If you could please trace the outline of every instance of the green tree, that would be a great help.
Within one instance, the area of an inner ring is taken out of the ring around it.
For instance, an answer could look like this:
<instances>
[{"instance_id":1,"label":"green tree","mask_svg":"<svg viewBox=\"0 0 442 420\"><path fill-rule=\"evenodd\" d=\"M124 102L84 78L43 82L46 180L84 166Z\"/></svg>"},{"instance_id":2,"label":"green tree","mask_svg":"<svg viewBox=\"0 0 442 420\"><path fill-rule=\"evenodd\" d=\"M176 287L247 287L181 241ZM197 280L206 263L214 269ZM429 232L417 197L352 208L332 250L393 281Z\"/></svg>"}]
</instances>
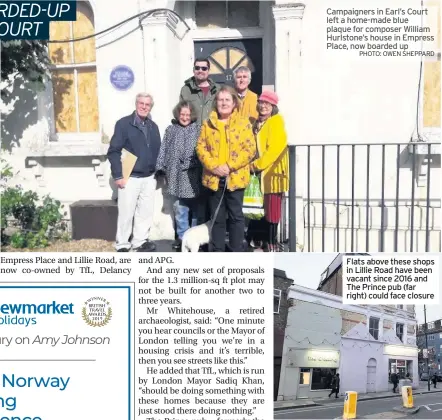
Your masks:
<instances>
[{"instance_id":1,"label":"green tree","mask_svg":"<svg viewBox=\"0 0 442 420\"><path fill-rule=\"evenodd\" d=\"M11 82L1 90L1 97L4 102L8 99L8 88L13 84L15 79L20 78L28 82L32 83L36 90L43 87L44 76L47 75L49 60L47 49L47 41L31 40L13 40L9 41L1 41L1 80Z\"/></svg>"}]
</instances>

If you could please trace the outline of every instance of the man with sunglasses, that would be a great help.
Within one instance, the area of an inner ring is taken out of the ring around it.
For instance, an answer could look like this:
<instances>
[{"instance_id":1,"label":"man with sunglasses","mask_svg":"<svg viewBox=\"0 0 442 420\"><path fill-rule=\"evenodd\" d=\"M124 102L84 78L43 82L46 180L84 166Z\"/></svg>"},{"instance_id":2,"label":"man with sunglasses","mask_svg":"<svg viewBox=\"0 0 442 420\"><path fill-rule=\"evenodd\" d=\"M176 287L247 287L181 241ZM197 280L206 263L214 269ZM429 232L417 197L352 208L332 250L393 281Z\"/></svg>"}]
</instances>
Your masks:
<instances>
[{"instance_id":1,"label":"man with sunglasses","mask_svg":"<svg viewBox=\"0 0 442 420\"><path fill-rule=\"evenodd\" d=\"M213 107L213 102L219 87L213 80L209 78L210 64L209 60L205 58L197 58L194 62L193 71L194 75L185 81L180 93L180 101L184 101L191 102L197 115L197 122L201 125L208 117Z\"/></svg>"}]
</instances>

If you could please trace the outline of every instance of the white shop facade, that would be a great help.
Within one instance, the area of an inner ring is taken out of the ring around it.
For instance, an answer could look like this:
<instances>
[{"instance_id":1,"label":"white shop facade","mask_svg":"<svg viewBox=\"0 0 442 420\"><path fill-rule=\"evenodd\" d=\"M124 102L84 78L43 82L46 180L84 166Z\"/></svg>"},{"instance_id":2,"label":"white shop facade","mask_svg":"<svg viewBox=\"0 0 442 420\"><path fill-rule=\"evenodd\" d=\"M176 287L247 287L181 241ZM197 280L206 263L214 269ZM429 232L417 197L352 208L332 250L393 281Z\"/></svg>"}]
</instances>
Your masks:
<instances>
[{"instance_id":1,"label":"white shop facade","mask_svg":"<svg viewBox=\"0 0 442 420\"><path fill-rule=\"evenodd\" d=\"M412 312L386 307L343 305L341 297L296 285L289 287L288 299L293 299L294 304L289 310L286 328L278 396L278 400L310 399L326 397L331 391L331 379L335 373L340 373L340 393L355 391L362 394L386 391L393 387L390 381L390 374L396 372L400 378L405 378L409 373L414 388L419 387L418 366L418 355L415 332L416 320ZM406 331L401 336L400 331Z\"/></svg>"}]
</instances>

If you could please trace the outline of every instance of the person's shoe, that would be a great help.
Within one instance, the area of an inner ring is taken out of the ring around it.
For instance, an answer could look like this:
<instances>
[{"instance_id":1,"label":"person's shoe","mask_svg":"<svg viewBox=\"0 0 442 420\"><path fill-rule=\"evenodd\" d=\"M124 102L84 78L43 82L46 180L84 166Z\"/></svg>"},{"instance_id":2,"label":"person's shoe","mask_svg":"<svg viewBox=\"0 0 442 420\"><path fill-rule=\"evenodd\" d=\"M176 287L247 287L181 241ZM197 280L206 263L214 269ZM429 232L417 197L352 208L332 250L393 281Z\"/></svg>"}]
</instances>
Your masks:
<instances>
[{"instance_id":1,"label":"person's shoe","mask_svg":"<svg viewBox=\"0 0 442 420\"><path fill-rule=\"evenodd\" d=\"M135 250L138 252L152 252L156 250L156 246L152 241L146 240L140 247Z\"/></svg>"},{"instance_id":2,"label":"person's shoe","mask_svg":"<svg viewBox=\"0 0 442 420\"><path fill-rule=\"evenodd\" d=\"M122 249L118 249L117 252L127 252L131 251L127 248L120 248Z\"/></svg>"},{"instance_id":3,"label":"person's shoe","mask_svg":"<svg viewBox=\"0 0 442 420\"><path fill-rule=\"evenodd\" d=\"M182 244L182 240L181 240L178 238L177 238L172 245L172 248L176 250L182 249L181 248Z\"/></svg>"}]
</instances>

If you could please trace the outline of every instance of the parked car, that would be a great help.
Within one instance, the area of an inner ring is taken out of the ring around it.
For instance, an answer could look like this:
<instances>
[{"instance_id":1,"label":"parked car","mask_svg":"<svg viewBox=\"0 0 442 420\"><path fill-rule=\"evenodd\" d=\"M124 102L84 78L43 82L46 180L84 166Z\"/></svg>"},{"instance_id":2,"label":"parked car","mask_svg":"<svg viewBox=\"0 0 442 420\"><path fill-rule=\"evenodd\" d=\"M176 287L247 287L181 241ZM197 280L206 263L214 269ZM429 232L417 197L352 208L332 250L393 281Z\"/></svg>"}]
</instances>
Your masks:
<instances>
[{"instance_id":1,"label":"parked car","mask_svg":"<svg viewBox=\"0 0 442 420\"><path fill-rule=\"evenodd\" d=\"M420 380L423 381L428 381L429 377L429 374L427 372L423 372L422 374L421 372Z\"/></svg>"}]
</instances>

